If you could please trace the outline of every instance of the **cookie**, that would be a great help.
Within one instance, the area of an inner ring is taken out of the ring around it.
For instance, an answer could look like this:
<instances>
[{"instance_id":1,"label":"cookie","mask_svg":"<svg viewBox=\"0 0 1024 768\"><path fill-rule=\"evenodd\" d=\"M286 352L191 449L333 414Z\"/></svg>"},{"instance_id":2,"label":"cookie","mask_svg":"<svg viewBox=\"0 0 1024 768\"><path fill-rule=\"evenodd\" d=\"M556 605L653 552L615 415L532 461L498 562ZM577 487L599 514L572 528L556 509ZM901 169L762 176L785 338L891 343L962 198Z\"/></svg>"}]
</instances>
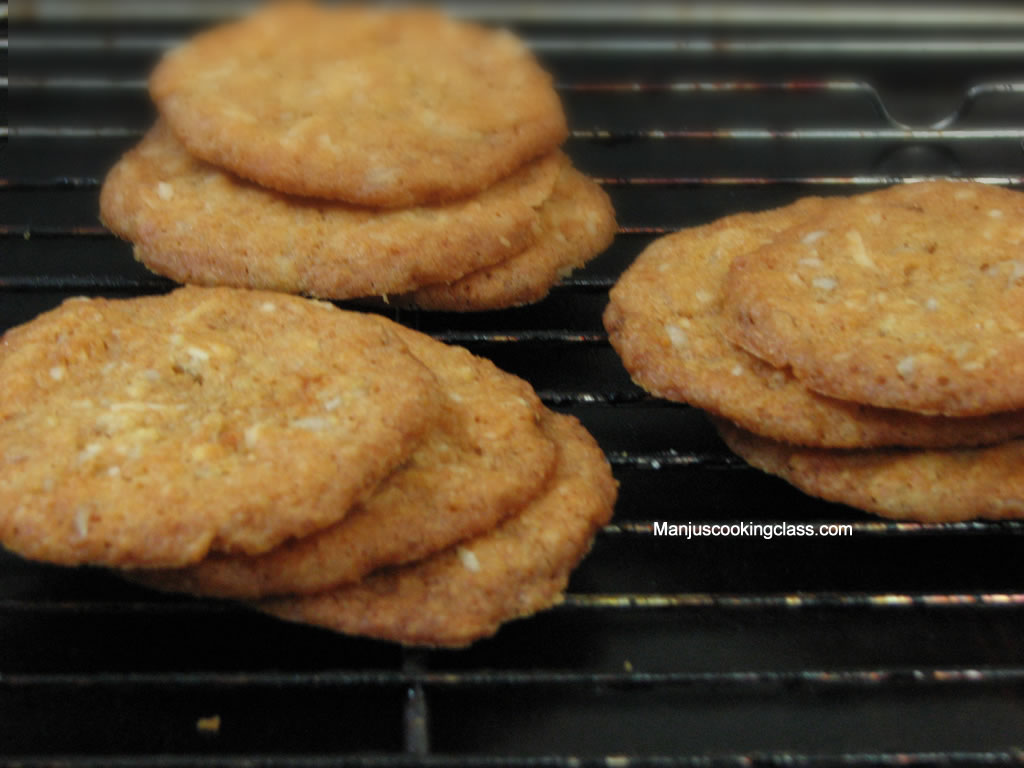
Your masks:
<instances>
[{"instance_id":1,"label":"cookie","mask_svg":"<svg viewBox=\"0 0 1024 768\"><path fill-rule=\"evenodd\" d=\"M307 537L291 541L258 557L214 555L184 570L138 572L133 579L160 589L226 597L256 598L275 594L305 594L356 581L379 567L418 560L466 538L486 532L541 492L555 464L555 447L538 426L544 408L528 384L459 347L445 345L415 331L403 329L398 335L412 353L434 373L446 398L438 425L402 466L380 484L372 496L335 525Z\"/></svg>"},{"instance_id":2,"label":"cookie","mask_svg":"<svg viewBox=\"0 0 1024 768\"><path fill-rule=\"evenodd\" d=\"M565 116L551 79L520 40L510 34L452 20L428 9L386 10L320 7L311 3L272 3L249 18L204 32L163 58L149 79L150 94L176 135L193 155L267 187L291 194L341 200L377 207L404 207L474 195L534 158L553 151L568 136Z\"/></svg>"},{"instance_id":3,"label":"cookie","mask_svg":"<svg viewBox=\"0 0 1024 768\"><path fill-rule=\"evenodd\" d=\"M101 218L112 231L135 244L135 256L152 270L183 283L270 289L336 299L404 292L426 283L450 280L518 254L535 241L539 207L550 196L564 159L559 151L543 157L474 198L445 205L382 212L353 206L282 195L243 181L192 158L159 122L136 148L125 155L110 172L101 190Z\"/></svg>"},{"instance_id":4,"label":"cookie","mask_svg":"<svg viewBox=\"0 0 1024 768\"><path fill-rule=\"evenodd\" d=\"M254 603L255 608L284 619L323 626L338 631L416 645L459 647L495 633L502 623L544 609L560 601L570 573L589 549L596 530L610 519L617 489L604 455L589 433L572 417L549 412L541 426L558 447L559 455L552 483L545 494L491 532L417 563L377 572L358 584L313 596L267 600Z\"/></svg>"},{"instance_id":5,"label":"cookie","mask_svg":"<svg viewBox=\"0 0 1024 768\"><path fill-rule=\"evenodd\" d=\"M951 416L967 416L1024 408L1024 258L1024 193L967 182L930 182L903 185L853 198L794 228L762 249L736 257L726 283L730 339L777 367L791 366L795 376L812 389L834 397L884 407Z\"/></svg>"},{"instance_id":6,"label":"cookie","mask_svg":"<svg viewBox=\"0 0 1024 768\"><path fill-rule=\"evenodd\" d=\"M177 567L198 561L210 551L258 553L338 521L410 453L439 415L442 400L434 377L379 319L340 311L330 305L280 294L188 287L166 295L125 300L75 299L5 334L0 349L0 544L23 556L56 563L143 567Z\"/></svg>"},{"instance_id":7,"label":"cookie","mask_svg":"<svg viewBox=\"0 0 1024 768\"><path fill-rule=\"evenodd\" d=\"M536 242L521 253L497 264L471 273L451 283L424 286L401 299L413 305L428 310L465 311L497 309L526 304L543 299L558 280L610 246L616 230L615 214L609 199L600 186L571 167L566 159L551 195L539 210L539 231Z\"/></svg>"},{"instance_id":8,"label":"cookie","mask_svg":"<svg viewBox=\"0 0 1024 768\"><path fill-rule=\"evenodd\" d=\"M636 383L656 396L697 406L729 419L745 429L776 440L805 445L848 448L897 445L931 447L965 446L997 442L1024 434L1024 411L955 419L877 408L820 395L806 388L787 368L775 368L729 342L725 335L724 283L733 260L769 243L792 226L818 220L830 206L846 204L843 200L808 198L783 208L757 213L741 213L655 240L631 265L612 288L604 319L610 342Z\"/></svg>"},{"instance_id":9,"label":"cookie","mask_svg":"<svg viewBox=\"0 0 1024 768\"><path fill-rule=\"evenodd\" d=\"M958 522L977 518L1000 519L1024 519L1024 440L1014 440L988 447L944 450L906 450L848 451L795 447L756 436L724 421L716 421L719 433L731 449L756 468L781 477L809 494L862 509L887 518L925 522Z\"/></svg>"}]
</instances>

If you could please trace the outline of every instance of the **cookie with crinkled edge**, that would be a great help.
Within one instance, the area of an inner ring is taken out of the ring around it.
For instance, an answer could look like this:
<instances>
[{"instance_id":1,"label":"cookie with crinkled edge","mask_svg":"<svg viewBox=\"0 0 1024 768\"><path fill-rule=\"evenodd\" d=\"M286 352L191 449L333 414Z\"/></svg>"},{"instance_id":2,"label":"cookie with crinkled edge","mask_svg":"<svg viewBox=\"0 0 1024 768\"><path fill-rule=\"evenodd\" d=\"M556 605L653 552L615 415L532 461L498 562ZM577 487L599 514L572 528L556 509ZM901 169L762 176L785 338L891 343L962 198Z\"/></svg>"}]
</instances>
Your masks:
<instances>
[{"instance_id":1,"label":"cookie with crinkled edge","mask_svg":"<svg viewBox=\"0 0 1024 768\"><path fill-rule=\"evenodd\" d=\"M737 214L655 240L625 271L611 291L604 319L610 342L636 383L656 396L688 403L718 414L757 434L791 443L842 448L888 446L949 447L993 443L1024 434L1024 411L955 419L873 407L820 395L806 388L787 368L776 368L732 344L725 336L724 282L734 258L757 250L796 224L817 220L830 206L846 204L842 199L806 198L783 208L757 213Z\"/></svg>"},{"instance_id":2,"label":"cookie with crinkled edge","mask_svg":"<svg viewBox=\"0 0 1024 768\"><path fill-rule=\"evenodd\" d=\"M443 205L383 211L274 193L239 179L190 156L161 122L109 172L101 192L101 219L113 232L135 244L135 256L151 270L183 283L265 289L337 299L387 294L411 290L425 283L450 280L518 254L535 242L539 208L551 193L564 159L559 151L538 159L475 197Z\"/></svg>"},{"instance_id":3,"label":"cookie with crinkled edge","mask_svg":"<svg viewBox=\"0 0 1024 768\"><path fill-rule=\"evenodd\" d=\"M150 92L159 109L191 154L272 189L292 194L339 200L377 207L405 207L474 195L517 170L521 165L558 147L568 134L565 114L551 79L522 42L510 33L450 19L430 9L383 10L318 6L312 3L277 3L241 20L206 31L165 55L148 81Z\"/></svg>"},{"instance_id":4,"label":"cookie with crinkled edge","mask_svg":"<svg viewBox=\"0 0 1024 768\"><path fill-rule=\"evenodd\" d=\"M256 557L214 555L187 569L137 572L129 577L158 589L227 597L254 598L280 594L306 594L353 582L380 567L417 560L495 527L502 519L516 512L542 491L555 464L555 445L538 426L544 409L529 384L462 348L446 345L416 331L403 329L397 334L413 354L433 372L445 397L441 416L436 426L402 466L380 484L370 498L335 525Z\"/></svg>"},{"instance_id":5,"label":"cookie with crinkled edge","mask_svg":"<svg viewBox=\"0 0 1024 768\"><path fill-rule=\"evenodd\" d=\"M572 417L549 412L541 425L560 450L554 477L546 493L494 530L418 563L377 572L358 584L313 596L258 601L254 607L283 619L322 626L341 632L374 637L411 645L459 647L495 633L502 623L540 611L561 601L571 571L589 550L595 532L610 519L618 489L602 451L587 431Z\"/></svg>"},{"instance_id":6,"label":"cookie with crinkled edge","mask_svg":"<svg viewBox=\"0 0 1024 768\"><path fill-rule=\"evenodd\" d=\"M616 229L615 213L608 197L599 185L571 167L567 159L552 193L540 208L538 240L520 254L497 264L471 273L449 284L428 285L400 299L427 310L465 311L499 309L539 301L547 296L554 283L606 249L612 242Z\"/></svg>"},{"instance_id":7,"label":"cookie with crinkled edge","mask_svg":"<svg viewBox=\"0 0 1024 768\"><path fill-rule=\"evenodd\" d=\"M725 291L730 339L778 368L788 366L806 386L829 396L885 407L952 416L970 416L1024 408L1024 193L970 182L926 182L901 185L848 199L845 204L832 206L821 216L798 225L763 248L738 256L730 270Z\"/></svg>"},{"instance_id":8,"label":"cookie with crinkled edge","mask_svg":"<svg viewBox=\"0 0 1024 768\"><path fill-rule=\"evenodd\" d=\"M782 478L808 494L851 506L888 518L932 523L964 521L979 518L1002 520L1024 518L1024 440L1013 440L988 447L944 450L908 450L892 449L845 451L793 446L770 440L745 431L723 420L716 420L715 425L730 449L756 468Z\"/></svg>"},{"instance_id":9,"label":"cookie with crinkled edge","mask_svg":"<svg viewBox=\"0 0 1024 768\"><path fill-rule=\"evenodd\" d=\"M174 568L196 562L210 551L258 553L337 522L412 452L439 416L442 400L435 378L380 319L339 310L328 304L280 294L186 287L164 296L120 300L76 299L7 332L0 343L0 543L21 556L63 564Z\"/></svg>"}]
</instances>

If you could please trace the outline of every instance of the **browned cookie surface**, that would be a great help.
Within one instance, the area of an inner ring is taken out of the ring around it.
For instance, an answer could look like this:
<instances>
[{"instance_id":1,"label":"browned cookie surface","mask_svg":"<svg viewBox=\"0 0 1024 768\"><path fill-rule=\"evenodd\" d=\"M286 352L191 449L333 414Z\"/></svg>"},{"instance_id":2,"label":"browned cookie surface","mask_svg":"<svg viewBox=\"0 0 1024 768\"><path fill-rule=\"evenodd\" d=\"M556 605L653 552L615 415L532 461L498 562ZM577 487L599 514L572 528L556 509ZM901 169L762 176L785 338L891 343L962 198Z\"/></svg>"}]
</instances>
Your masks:
<instances>
[{"instance_id":1,"label":"browned cookie surface","mask_svg":"<svg viewBox=\"0 0 1024 768\"><path fill-rule=\"evenodd\" d=\"M0 543L23 556L60 563L172 568L197 561L210 551L258 553L337 521L412 451L438 416L442 400L434 377L381 321L317 302L279 294L187 287L164 296L122 300L72 300L5 334L0 348Z\"/></svg>"},{"instance_id":2,"label":"browned cookie surface","mask_svg":"<svg viewBox=\"0 0 1024 768\"><path fill-rule=\"evenodd\" d=\"M161 112L192 154L271 188L290 193L385 207L400 207L475 194L531 159L554 150L567 136L565 117L550 78L523 44L511 34L451 20L426 8L395 11L320 6L310 3L272 3L250 18L209 30L166 55L150 79L150 91Z\"/></svg>"},{"instance_id":3,"label":"browned cookie surface","mask_svg":"<svg viewBox=\"0 0 1024 768\"><path fill-rule=\"evenodd\" d=\"M727 418L746 429L774 439L792 443L846 448L891 445L940 447L989 443L1024 434L1024 411L955 419L873 407L820 395L806 388L787 368L777 368L746 352L726 339L726 308L723 303L724 283L733 260L769 244L790 227L816 222L833 206L848 204L842 199L807 198L787 207L764 212L738 214L656 240L639 256L613 287L604 319L611 343L636 382L655 395L704 408Z\"/></svg>"},{"instance_id":4,"label":"browned cookie surface","mask_svg":"<svg viewBox=\"0 0 1024 768\"><path fill-rule=\"evenodd\" d=\"M438 424L401 467L381 483L371 497L335 525L307 537L293 540L262 556L211 556L194 566L174 571L148 571L135 574L136 580L161 589L246 598L288 593L305 594L356 581L375 568L423 558L462 539L485 533L541 492L554 468L555 447L538 426L544 409L530 386L462 348L445 345L415 331L402 328L398 334L412 353L436 375L445 400Z\"/></svg>"},{"instance_id":5,"label":"browned cookie surface","mask_svg":"<svg viewBox=\"0 0 1024 768\"><path fill-rule=\"evenodd\" d=\"M716 427L730 448L753 466L781 477L809 494L862 509L889 518L927 522L958 522L976 518L1007 519L1024 519L1024 440L1014 440L988 447L944 450L903 450L897 449L846 451L799 447L769 440L740 429L724 421L716 421Z\"/></svg>"},{"instance_id":6,"label":"browned cookie surface","mask_svg":"<svg viewBox=\"0 0 1024 768\"><path fill-rule=\"evenodd\" d=\"M959 182L932 182L902 185L852 198L843 205L831 205L822 216L799 224L764 248L738 256L730 270L726 292L731 339L777 367L789 366L807 386L828 395L879 406L955 416L975 415L1024 408L1024 194L988 185Z\"/></svg>"},{"instance_id":7,"label":"browned cookie surface","mask_svg":"<svg viewBox=\"0 0 1024 768\"><path fill-rule=\"evenodd\" d=\"M559 455L554 477L546 493L493 531L420 562L374 574L358 584L313 596L262 601L255 604L259 609L285 619L324 626L337 631L370 636L412 645L459 647L494 633L502 623L546 608L560 601L571 571L589 549L595 531L611 517L617 488L604 455L587 431L572 417L550 413L542 423L546 433L558 445Z\"/></svg>"},{"instance_id":8,"label":"browned cookie surface","mask_svg":"<svg viewBox=\"0 0 1024 768\"><path fill-rule=\"evenodd\" d=\"M566 162L551 194L539 210L539 230L536 242L521 253L497 264L471 273L451 283L426 286L402 298L423 309L458 311L497 309L539 301L545 297L558 279L584 264L610 245L616 230L615 214L609 199L600 186L574 169Z\"/></svg>"},{"instance_id":9,"label":"browned cookie surface","mask_svg":"<svg viewBox=\"0 0 1024 768\"><path fill-rule=\"evenodd\" d=\"M101 215L108 228L135 244L135 256L151 269L180 282L278 290L338 299L387 294L413 289L425 283L450 280L518 254L535 241L539 206L549 197L564 159L558 151L539 159L475 197L448 204L384 211L278 194L251 184L190 157L161 122L109 172L101 193Z\"/></svg>"}]
</instances>

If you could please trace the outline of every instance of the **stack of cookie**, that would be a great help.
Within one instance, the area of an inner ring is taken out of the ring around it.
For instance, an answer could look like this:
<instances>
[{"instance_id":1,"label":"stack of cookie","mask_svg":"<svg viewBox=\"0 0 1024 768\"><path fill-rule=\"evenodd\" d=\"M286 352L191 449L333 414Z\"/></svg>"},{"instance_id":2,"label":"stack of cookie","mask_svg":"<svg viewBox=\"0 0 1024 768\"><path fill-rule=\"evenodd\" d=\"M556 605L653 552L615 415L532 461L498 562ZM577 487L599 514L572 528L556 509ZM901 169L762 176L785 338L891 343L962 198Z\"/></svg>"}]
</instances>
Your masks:
<instances>
[{"instance_id":1,"label":"stack of cookie","mask_svg":"<svg viewBox=\"0 0 1024 768\"><path fill-rule=\"evenodd\" d=\"M966 181L905 184L849 198L808 198L776 211L739 214L655 241L614 286L604 320L611 342L636 382L656 395L710 410L726 443L753 465L781 476L809 493L890 517L924 521L1024 517L1024 395L1024 194Z\"/></svg>"},{"instance_id":2,"label":"stack of cookie","mask_svg":"<svg viewBox=\"0 0 1024 768\"><path fill-rule=\"evenodd\" d=\"M521 42L510 34L452 20L428 9L386 11L346 7L327 8L301 2L271 4L248 19L209 30L165 56L150 78L150 92L161 115L157 125L110 171L101 193L101 219L112 231L133 243L137 260L180 283L267 289L333 299L381 297L429 309L461 311L500 308L540 300L559 278L607 248L615 232L614 212L603 189L574 169L559 147L567 136L566 118L550 77Z\"/></svg>"},{"instance_id":3,"label":"stack of cookie","mask_svg":"<svg viewBox=\"0 0 1024 768\"><path fill-rule=\"evenodd\" d=\"M243 599L260 610L289 619L410 644L459 646L495 632L501 623L557 603L570 574L611 512L617 489L602 451L575 419L545 410L528 384L458 347L450 347L378 316L342 311L328 304L278 293L189 286L164 296L123 300L75 299L4 335L0 344L0 544L25 557L61 564L106 566L156 588Z\"/></svg>"}]
</instances>

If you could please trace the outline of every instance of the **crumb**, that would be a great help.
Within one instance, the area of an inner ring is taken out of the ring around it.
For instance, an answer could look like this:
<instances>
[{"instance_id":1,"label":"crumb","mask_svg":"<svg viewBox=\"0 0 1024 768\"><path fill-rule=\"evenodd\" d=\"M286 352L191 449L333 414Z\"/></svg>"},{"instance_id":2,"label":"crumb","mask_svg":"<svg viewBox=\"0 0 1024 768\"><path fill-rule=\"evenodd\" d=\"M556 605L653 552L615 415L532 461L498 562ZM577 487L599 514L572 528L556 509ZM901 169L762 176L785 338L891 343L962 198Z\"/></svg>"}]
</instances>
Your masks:
<instances>
[{"instance_id":1,"label":"crumb","mask_svg":"<svg viewBox=\"0 0 1024 768\"><path fill-rule=\"evenodd\" d=\"M214 734L219 733L221 725L221 718L219 714L197 718L196 725L196 730L201 733L208 734Z\"/></svg>"}]
</instances>

